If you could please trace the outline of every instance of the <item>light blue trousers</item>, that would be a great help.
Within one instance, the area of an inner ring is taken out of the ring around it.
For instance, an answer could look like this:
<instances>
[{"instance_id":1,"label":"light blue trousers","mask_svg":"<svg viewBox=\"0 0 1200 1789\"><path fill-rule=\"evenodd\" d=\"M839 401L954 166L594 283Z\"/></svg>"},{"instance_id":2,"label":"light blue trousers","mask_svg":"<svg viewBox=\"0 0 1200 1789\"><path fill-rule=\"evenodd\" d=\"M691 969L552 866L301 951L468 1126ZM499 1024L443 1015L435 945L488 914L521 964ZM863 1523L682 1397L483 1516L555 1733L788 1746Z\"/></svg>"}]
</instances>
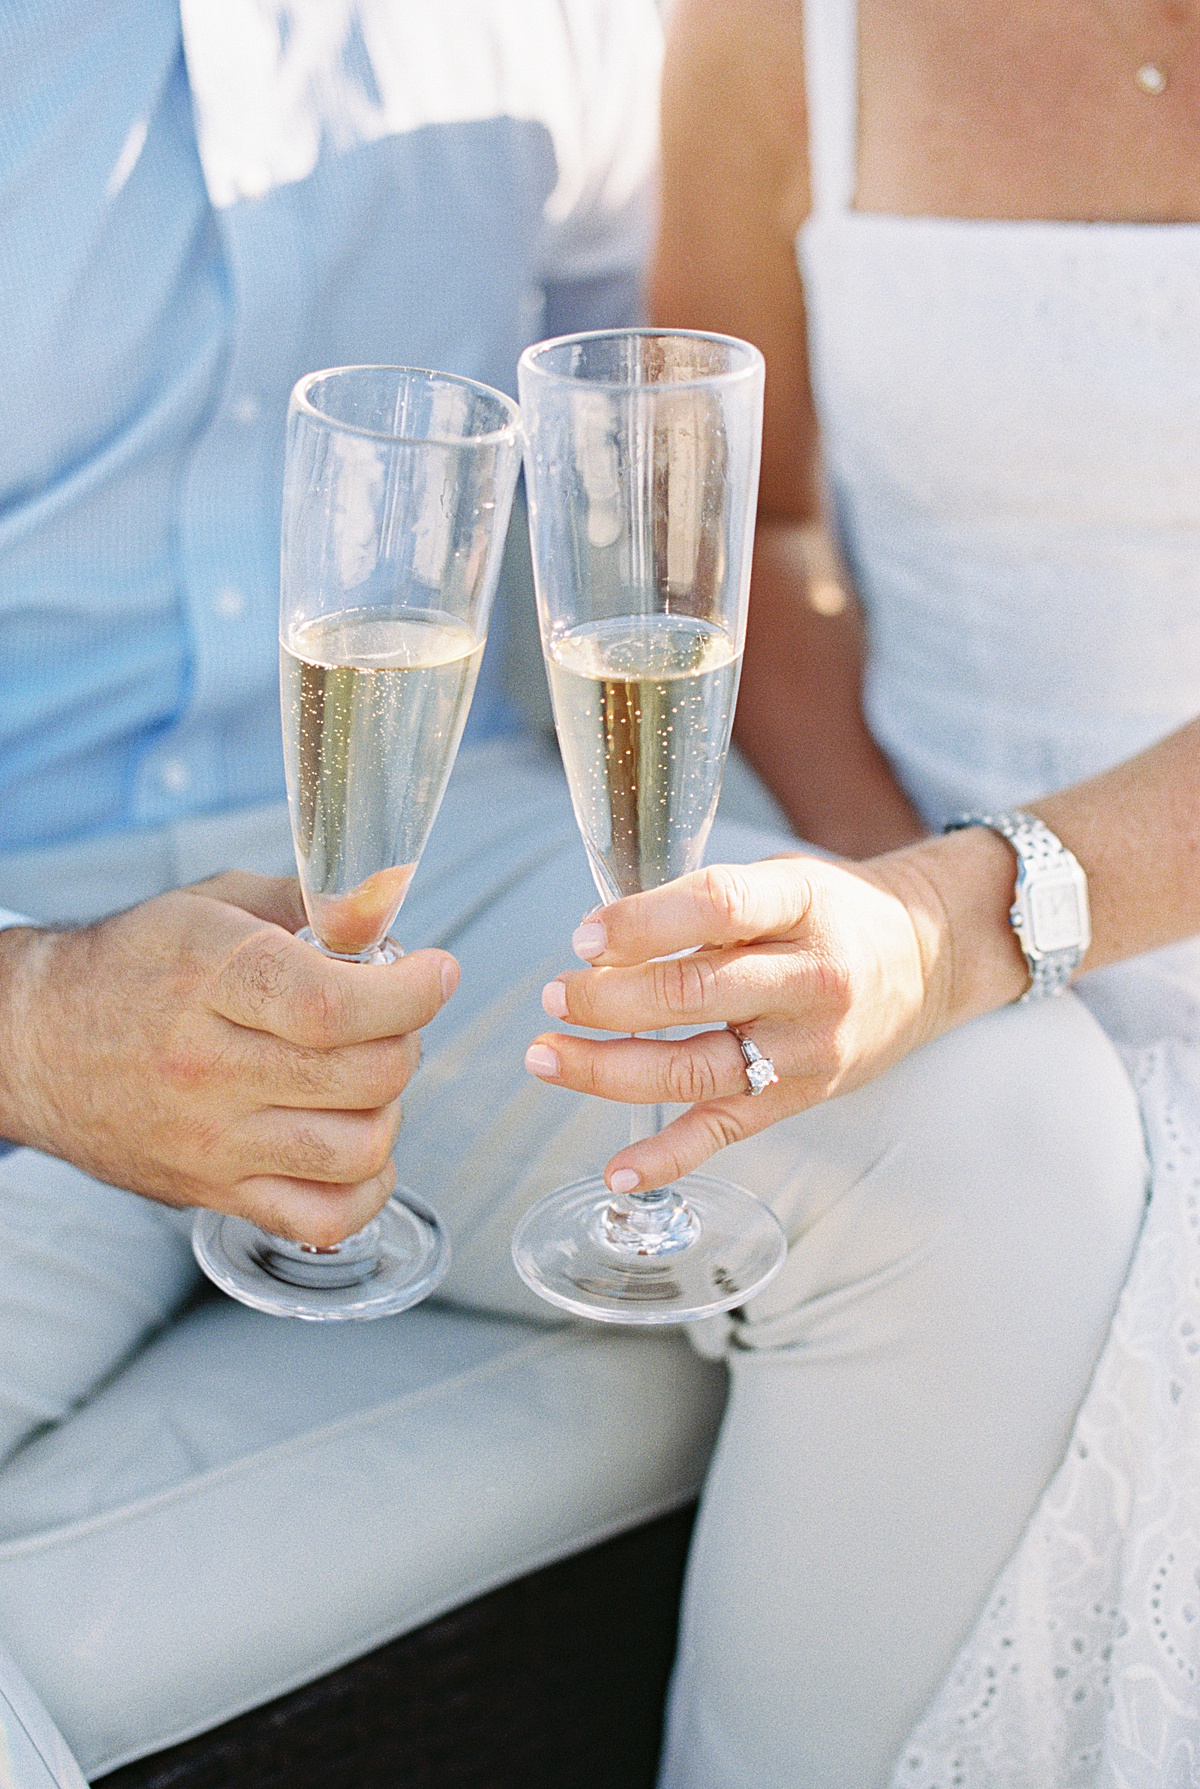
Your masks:
<instances>
[{"instance_id":1,"label":"light blue trousers","mask_svg":"<svg viewBox=\"0 0 1200 1789\"><path fill-rule=\"evenodd\" d=\"M1010 1008L937 1041L870 1086L727 1152L720 1168L773 1202L792 1243L783 1274L745 1313L702 1327L696 1345L728 1357L732 1389L689 1569L662 1789L869 1789L886 1783L894 1757L952 1659L1061 1455L1121 1287L1144 1208L1146 1169L1136 1100L1111 1043L1083 1005L1071 995L1040 1008ZM624 1109L543 1086L522 1069L524 1045L542 1027L541 984L570 961L568 934L594 898L558 770L530 748L498 746L463 756L397 930L409 948L437 942L459 955L463 986L427 1034L425 1064L409 1092L397 1159L402 1178L431 1198L451 1226L455 1258L446 1296L466 1305L554 1320L517 1281L507 1254L513 1222L539 1195L601 1163L627 1135ZM27 1150L0 1160L0 1459L38 1426L59 1421L178 1310L197 1285L185 1228L177 1215ZM49 919L88 917L228 866L286 872L292 852L282 809L176 827L140 843L0 860L0 904ZM780 840L718 827L709 857L746 860L780 847Z\"/></svg>"}]
</instances>

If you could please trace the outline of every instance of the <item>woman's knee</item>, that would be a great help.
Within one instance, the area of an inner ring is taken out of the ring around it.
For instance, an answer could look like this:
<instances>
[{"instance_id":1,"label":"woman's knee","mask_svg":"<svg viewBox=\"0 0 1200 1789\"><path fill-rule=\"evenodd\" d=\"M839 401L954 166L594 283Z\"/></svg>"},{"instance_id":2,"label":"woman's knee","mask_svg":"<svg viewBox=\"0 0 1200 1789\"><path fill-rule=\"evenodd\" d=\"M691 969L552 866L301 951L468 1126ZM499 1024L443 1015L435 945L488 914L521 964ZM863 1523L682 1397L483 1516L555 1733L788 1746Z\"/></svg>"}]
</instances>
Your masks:
<instances>
[{"instance_id":1,"label":"woman's knee","mask_svg":"<svg viewBox=\"0 0 1200 1789\"><path fill-rule=\"evenodd\" d=\"M1146 1168L1136 1099L1108 1039L1075 1001L1003 1013L944 1038L862 1091L793 1123L788 1164L775 1194L792 1242L783 1274L728 1330L731 1394L693 1551L668 1782L864 1784L887 1781L892 1757L941 1677L1060 1459L1121 1289L1143 1210Z\"/></svg>"},{"instance_id":2,"label":"woman's knee","mask_svg":"<svg viewBox=\"0 0 1200 1789\"><path fill-rule=\"evenodd\" d=\"M730 1171L771 1201L790 1238L789 1258L781 1275L735 1325L742 1346L777 1346L843 1331L848 1345L873 1308L887 1329L937 1320L926 1304L915 1305L908 1280L950 1296L1032 1320L1038 1308L1065 1295L1098 1347L1141 1222L1148 1172L1137 1098L1113 1045L1081 1003L1069 997L1046 1006L1015 1006L966 1025L916 1052L870 1085L815 1109L730 1152Z\"/></svg>"}]
</instances>

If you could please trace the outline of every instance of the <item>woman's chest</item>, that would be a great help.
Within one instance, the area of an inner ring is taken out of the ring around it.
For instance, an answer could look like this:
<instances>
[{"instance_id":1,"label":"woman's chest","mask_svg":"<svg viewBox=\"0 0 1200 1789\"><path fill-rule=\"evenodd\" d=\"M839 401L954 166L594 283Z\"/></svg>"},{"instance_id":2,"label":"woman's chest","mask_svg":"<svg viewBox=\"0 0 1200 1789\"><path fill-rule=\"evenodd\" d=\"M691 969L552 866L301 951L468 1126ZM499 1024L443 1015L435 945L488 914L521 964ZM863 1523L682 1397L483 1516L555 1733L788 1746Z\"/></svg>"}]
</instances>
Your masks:
<instances>
[{"instance_id":1,"label":"woman's chest","mask_svg":"<svg viewBox=\"0 0 1200 1789\"><path fill-rule=\"evenodd\" d=\"M1200 13L1189 0L1064 0L1050 7L1037 0L861 0L858 10L860 124L856 205L863 211L947 217L1133 221L1196 221L1200 216Z\"/></svg>"}]
</instances>

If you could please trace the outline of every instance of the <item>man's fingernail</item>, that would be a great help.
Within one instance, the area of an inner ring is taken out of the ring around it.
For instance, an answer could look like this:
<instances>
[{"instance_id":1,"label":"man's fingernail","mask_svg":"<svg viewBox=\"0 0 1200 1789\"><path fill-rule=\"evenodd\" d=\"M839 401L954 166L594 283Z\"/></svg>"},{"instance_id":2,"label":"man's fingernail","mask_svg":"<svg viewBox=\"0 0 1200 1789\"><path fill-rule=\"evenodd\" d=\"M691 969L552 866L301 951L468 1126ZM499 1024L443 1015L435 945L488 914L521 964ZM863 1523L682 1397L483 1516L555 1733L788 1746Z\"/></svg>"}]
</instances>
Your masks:
<instances>
[{"instance_id":1,"label":"man's fingernail","mask_svg":"<svg viewBox=\"0 0 1200 1789\"><path fill-rule=\"evenodd\" d=\"M641 1175L630 1169L623 1169L614 1172L609 1181L610 1189L614 1195L621 1196L633 1192L640 1183Z\"/></svg>"},{"instance_id":2,"label":"man's fingernail","mask_svg":"<svg viewBox=\"0 0 1200 1789\"><path fill-rule=\"evenodd\" d=\"M565 986L561 981L555 980L545 986L542 992L542 1004L545 1011L552 1017L561 1019L566 1017L567 1009L567 994Z\"/></svg>"},{"instance_id":3,"label":"man's fingernail","mask_svg":"<svg viewBox=\"0 0 1200 1789\"><path fill-rule=\"evenodd\" d=\"M448 958L443 964L441 970L441 981L445 1000L449 1000L458 988L461 978L461 971L456 961Z\"/></svg>"},{"instance_id":4,"label":"man's fingernail","mask_svg":"<svg viewBox=\"0 0 1200 1789\"><path fill-rule=\"evenodd\" d=\"M572 946L577 956L589 962L604 952L607 946L607 934L603 924L594 920L585 920L575 931L572 936Z\"/></svg>"},{"instance_id":5,"label":"man's fingernail","mask_svg":"<svg viewBox=\"0 0 1200 1789\"><path fill-rule=\"evenodd\" d=\"M546 1045L534 1044L528 1048L525 1058L525 1065L532 1074L544 1079L558 1079L560 1072L560 1062L557 1053Z\"/></svg>"}]
</instances>

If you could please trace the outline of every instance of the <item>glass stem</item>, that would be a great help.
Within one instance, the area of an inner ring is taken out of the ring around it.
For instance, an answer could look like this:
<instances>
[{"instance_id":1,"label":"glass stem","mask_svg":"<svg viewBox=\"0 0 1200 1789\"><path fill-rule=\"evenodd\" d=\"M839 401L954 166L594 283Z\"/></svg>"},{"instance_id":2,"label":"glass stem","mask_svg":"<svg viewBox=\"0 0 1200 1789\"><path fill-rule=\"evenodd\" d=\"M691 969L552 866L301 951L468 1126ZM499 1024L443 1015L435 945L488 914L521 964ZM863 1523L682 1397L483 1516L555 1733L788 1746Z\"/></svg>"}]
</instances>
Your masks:
<instances>
[{"instance_id":1,"label":"glass stem","mask_svg":"<svg viewBox=\"0 0 1200 1789\"><path fill-rule=\"evenodd\" d=\"M630 1143L634 1144L656 1135L664 1126L664 1107L658 1104L632 1106L630 1110ZM672 1203L675 1198L672 1187L668 1186L647 1192L626 1195L632 1203L645 1209L663 1208ZM661 1030L642 1034L651 1041L661 1041Z\"/></svg>"},{"instance_id":2,"label":"glass stem","mask_svg":"<svg viewBox=\"0 0 1200 1789\"><path fill-rule=\"evenodd\" d=\"M674 1183L664 1187L611 1197L598 1222L601 1238L627 1256L650 1263L690 1247L700 1234L700 1224ZM659 1104L632 1106L630 1117L630 1141L634 1144L654 1135L663 1127L663 1109ZM661 1033L642 1034L657 1040Z\"/></svg>"}]
</instances>

